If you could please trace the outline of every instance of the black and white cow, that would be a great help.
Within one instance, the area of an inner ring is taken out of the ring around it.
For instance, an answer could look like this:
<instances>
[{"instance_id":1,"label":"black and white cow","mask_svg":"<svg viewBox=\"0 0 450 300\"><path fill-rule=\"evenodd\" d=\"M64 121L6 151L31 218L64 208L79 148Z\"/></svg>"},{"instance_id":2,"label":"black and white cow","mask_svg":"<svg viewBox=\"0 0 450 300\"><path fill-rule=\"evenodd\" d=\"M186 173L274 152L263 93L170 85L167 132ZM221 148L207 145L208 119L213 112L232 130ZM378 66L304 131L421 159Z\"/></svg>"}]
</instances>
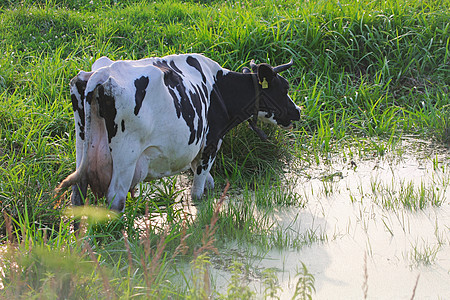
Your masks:
<instances>
[{"instance_id":1,"label":"black and white cow","mask_svg":"<svg viewBox=\"0 0 450 300\"><path fill-rule=\"evenodd\" d=\"M300 108L294 104L288 95L289 83L278 73L292 66L292 62L276 67L265 64L251 64L252 70L245 67L243 73L233 72L223 68L215 62L199 54L187 54L137 60L113 61L104 56L94 63L90 72L80 72L71 82L71 96L76 126L76 171L63 180L57 190L72 186L71 201L73 205L82 205L88 184L97 197L105 196L114 210L123 211L127 193L140 182L160 178L178 173L190 167L195 172L191 194L193 199L201 199L205 189L211 189L215 186L210 170L225 134L240 123L248 119L253 126L257 118L288 128L300 118Z\"/></svg>"}]
</instances>

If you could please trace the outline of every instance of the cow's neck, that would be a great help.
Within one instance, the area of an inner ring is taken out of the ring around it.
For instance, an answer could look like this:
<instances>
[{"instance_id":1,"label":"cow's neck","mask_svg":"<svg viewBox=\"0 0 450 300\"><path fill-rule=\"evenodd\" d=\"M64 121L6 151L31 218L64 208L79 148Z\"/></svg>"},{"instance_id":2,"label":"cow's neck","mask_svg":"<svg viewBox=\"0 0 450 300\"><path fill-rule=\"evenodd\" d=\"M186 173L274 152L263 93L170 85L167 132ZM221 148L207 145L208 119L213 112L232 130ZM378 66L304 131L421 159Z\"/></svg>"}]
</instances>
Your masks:
<instances>
[{"instance_id":1,"label":"cow's neck","mask_svg":"<svg viewBox=\"0 0 450 300\"><path fill-rule=\"evenodd\" d=\"M259 86L255 86L258 82L256 78L256 74L250 73L239 73L230 71L224 75L221 71L217 74L215 88L211 96L210 109L208 115L213 132L214 136L219 139L223 137L227 132L239 124L247 120L257 112L255 107L257 100Z\"/></svg>"}]
</instances>

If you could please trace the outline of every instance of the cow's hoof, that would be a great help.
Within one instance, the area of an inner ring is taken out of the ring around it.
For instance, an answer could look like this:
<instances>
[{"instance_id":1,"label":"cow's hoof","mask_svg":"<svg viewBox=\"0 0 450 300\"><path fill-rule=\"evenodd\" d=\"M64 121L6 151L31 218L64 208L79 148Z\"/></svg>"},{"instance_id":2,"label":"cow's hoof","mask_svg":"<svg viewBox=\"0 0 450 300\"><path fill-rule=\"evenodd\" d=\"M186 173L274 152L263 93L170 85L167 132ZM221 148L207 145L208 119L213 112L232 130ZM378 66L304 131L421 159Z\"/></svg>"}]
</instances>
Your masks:
<instances>
[{"instance_id":1,"label":"cow's hoof","mask_svg":"<svg viewBox=\"0 0 450 300\"><path fill-rule=\"evenodd\" d=\"M203 191L193 190L191 192L191 198L193 202L200 202L202 199L203 195Z\"/></svg>"},{"instance_id":2,"label":"cow's hoof","mask_svg":"<svg viewBox=\"0 0 450 300\"><path fill-rule=\"evenodd\" d=\"M125 204L125 199L121 200L116 200L115 198L111 204L111 205L110 209L120 214L124 212Z\"/></svg>"}]
</instances>

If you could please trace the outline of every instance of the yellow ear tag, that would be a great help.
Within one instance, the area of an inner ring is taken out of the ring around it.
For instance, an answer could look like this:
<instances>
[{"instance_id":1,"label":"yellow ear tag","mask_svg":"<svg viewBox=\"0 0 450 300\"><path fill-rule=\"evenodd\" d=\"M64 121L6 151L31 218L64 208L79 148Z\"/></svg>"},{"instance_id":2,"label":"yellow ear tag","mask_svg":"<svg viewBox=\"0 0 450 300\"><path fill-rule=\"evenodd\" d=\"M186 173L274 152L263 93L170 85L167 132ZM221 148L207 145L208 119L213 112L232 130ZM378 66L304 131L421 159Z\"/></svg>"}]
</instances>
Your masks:
<instances>
[{"instance_id":1,"label":"yellow ear tag","mask_svg":"<svg viewBox=\"0 0 450 300\"><path fill-rule=\"evenodd\" d=\"M267 89L269 86L267 81L265 77L264 76L262 83L261 84L263 89Z\"/></svg>"}]
</instances>

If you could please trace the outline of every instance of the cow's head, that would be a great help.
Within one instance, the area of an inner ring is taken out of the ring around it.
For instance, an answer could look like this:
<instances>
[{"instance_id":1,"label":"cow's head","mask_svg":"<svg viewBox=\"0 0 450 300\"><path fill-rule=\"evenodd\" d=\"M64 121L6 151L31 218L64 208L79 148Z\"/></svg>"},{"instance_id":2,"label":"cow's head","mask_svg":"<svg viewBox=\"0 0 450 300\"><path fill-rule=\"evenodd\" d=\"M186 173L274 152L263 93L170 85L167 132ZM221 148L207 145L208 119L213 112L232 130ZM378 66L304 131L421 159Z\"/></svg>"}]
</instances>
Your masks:
<instances>
[{"instance_id":1,"label":"cow's head","mask_svg":"<svg viewBox=\"0 0 450 300\"><path fill-rule=\"evenodd\" d=\"M292 122L300 120L300 109L292 100L288 94L289 88L289 84L287 80L278 74L279 73L286 70L293 65L292 59L289 63L275 67L269 65L264 63L256 65L252 59L250 64L252 71L247 68L242 69L244 73L253 73L256 75L254 80L256 99L256 109L258 112L258 118L264 122L272 123L280 126L284 128L292 128Z\"/></svg>"}]
</instances>

